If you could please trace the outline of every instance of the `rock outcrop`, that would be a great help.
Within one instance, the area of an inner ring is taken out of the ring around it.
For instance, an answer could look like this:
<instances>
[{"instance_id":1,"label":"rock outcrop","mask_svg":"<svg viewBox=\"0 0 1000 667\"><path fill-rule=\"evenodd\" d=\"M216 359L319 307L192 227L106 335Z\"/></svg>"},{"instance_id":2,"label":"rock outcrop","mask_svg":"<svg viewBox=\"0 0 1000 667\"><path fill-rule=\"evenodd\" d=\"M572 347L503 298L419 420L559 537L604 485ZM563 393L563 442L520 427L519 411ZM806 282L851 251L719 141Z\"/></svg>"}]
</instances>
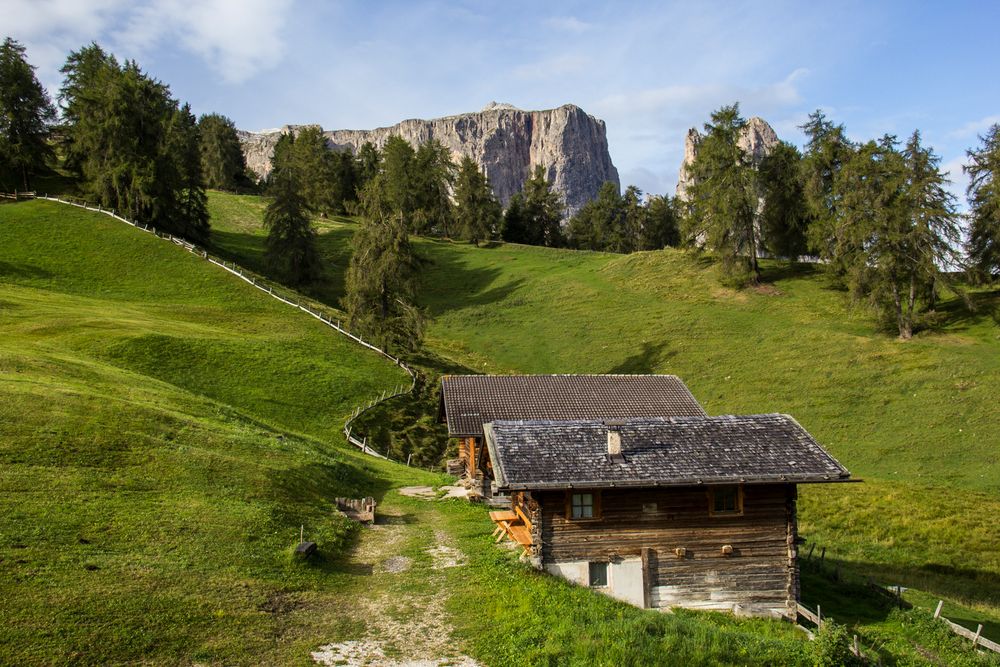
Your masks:
<instances>
[{"instance_id":1,"label":"rock outcrop","mask_svg":"<svg viewBox=\"0 0 1000 667\"><path fill-rule=\"evenodd\" d=\"M390 136L398 135L416 146L435 138L450 150L456 162L463 156L470 156L484 169L498 198L505 204L513 194L519 192L534 165L544 165L554 186L564 199L569 215L595 197L603 182L611 181L620 186L618 173L611 160L608 148L605 123L572 104L541 111L523 111L510 105L493 102L481 111L430 120L405 120L393 126L368 130L336 130L324 132L332 149L357 151L366 141L380 148ZM270 173L274 146L282 134L299 131L297 126L286 126L280 129L255 133L241 131L240 136L248 166L262 178Z\"/></svg>"},{"instance_id":2,"label":"rock outcrop","mask_svg":"<svg viewBox=\"0 0 1000 667\"><path fill-rule=\"evenodd\" d=\"M740 135L738 143L741 148L750 155L752 161L755 166L779 143L779 138L771 126L765 121L758 117L751 117L748 121ZM676 196L681 199L686 199L687 188L693 183L689 168L697 155L698 147L703 138L696 128L690 128L685 139L684 157L680 169L676 192Z\"/></svg>"}]
</instances>

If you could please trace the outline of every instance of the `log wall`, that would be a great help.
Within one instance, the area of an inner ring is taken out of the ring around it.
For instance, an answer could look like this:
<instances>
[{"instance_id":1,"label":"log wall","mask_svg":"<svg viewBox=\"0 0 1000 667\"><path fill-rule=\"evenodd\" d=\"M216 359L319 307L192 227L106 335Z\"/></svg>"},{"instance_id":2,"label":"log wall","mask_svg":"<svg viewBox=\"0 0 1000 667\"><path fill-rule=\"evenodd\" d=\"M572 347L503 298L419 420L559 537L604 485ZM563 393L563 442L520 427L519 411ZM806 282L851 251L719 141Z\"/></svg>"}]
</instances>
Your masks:
<instances>
[{"instance_id":1,"label":"log wall","mask_svg":"<svg viewBox=\"0 0 1000 667\"><path fill-rule=\"evenodd\" d=\"M792 612L798 596L798 572L796 556L795 487L791 485L744 486L742 515L710 516L708 491L703 487L660 489L606 489L601 492L601 516L598 520L574 521L566 519L566 495L563 491L532 493L539 506L542 563L605 561L642 557L650 606L725 609L764 614L773 609ZM726 544L732 548L730 555L722 552Z\"/></svg>"}]
</instances>

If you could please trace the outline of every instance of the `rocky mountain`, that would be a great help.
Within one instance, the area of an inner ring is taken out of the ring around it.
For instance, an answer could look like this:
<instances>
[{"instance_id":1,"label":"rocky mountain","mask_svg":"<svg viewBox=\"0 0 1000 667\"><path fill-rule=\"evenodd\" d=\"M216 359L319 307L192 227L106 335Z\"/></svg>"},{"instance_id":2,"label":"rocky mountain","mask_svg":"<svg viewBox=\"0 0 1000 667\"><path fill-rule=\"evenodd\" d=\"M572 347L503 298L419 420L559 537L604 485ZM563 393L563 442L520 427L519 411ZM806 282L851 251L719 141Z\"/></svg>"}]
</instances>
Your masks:
<instances>
[{"instance_id":1,"label":"rocky mountain","mask_svg":"<svg viewBox=\"0 0 1000 667\"><path fill-rule=\"evenodd\" d=\"M767 155L779 141L777 134L767 122L758 117L751 117L742 131L738 142L741 148L751 156L754 165L758 165L763 158ZM685 199L687 191L692 182L692 178L689 172L689 167L693 162L697 154L698 147L703 137L695 127L688 130L685 142L684 157L680 168L678 181L676 189L676 196L681 199Z\"/></svg>"},{"instance_id":2,"label":"rocky mountain","mask_svg":"<svg viewBox=\"0 0 1000 667\"><path fill-rule=\"evenodd\" d=\"M435 138L451 151L456 162L464 155L472 157L485 171L498 198L505 204L513 194L520 191L533 165L545 165L555 189L563 196L570 215L594 197L604 182L611 181L620 186L619 177L608 150L605 123L571 104L548 110L526 111L493 102L481 111L428 120L410 119L392 126L368 130L334 130L324 132L331 149L356 151L368 141L380 148L390 136L399 135L415 146ZM269 175L274 146L282 134L299 130L297 126L286 126L280 129L260 132L241 132L241 141L248 166L261 177Z\"/></svg>"}]
</instances>

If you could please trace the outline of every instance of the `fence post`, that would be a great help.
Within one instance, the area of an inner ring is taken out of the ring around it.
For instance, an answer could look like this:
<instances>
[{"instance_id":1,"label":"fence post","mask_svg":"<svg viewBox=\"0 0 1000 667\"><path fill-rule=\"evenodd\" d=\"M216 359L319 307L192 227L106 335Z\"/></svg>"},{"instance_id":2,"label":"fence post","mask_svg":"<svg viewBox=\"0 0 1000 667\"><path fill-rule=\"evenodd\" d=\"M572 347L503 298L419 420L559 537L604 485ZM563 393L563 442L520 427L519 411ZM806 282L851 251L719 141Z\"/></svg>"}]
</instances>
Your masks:
<instances>
[{"instance_id":1,"label":"fence post","mask_svg":"<svg viewBox=\"0 0 1000 667\"><path fill-rule=\"evenodd\" d=\"M937 619L939 618L942 611L943 604L943 600L939 600L936 609L934 613L934 618Z\"/></svg>"},{"instance_id":2,"label":"fence post","mask_svg":"<svg viewBox=\"0 0 1000 667\"><path fill-rule=\"evenodd\" d=\"M983 624L979 623L975 636L973 640L973 649L975 650L978 644L981 634L983 628Z\"/></svg>"},{"instance_id":3,"label":"fence post","mask_svg":"<svg viewBox=\"0 0 1000 667\"><path fill-rule=\"evenodd\" d=\"M817 630L821 630L823 622L821 612L821 607L818 603L817 606Z\"/></svg>"}]
</instances>

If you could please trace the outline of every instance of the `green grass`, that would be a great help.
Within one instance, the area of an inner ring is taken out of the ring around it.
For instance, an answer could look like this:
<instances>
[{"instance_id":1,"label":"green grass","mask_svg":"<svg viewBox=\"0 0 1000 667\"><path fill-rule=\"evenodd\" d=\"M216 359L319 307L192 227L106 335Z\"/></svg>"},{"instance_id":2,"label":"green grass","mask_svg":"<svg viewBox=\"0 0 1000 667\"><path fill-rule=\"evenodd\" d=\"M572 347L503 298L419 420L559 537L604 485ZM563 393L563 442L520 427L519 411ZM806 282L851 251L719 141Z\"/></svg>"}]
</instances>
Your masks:
<instances>
[{"instance_id":1,"label":"green grass","mask_svg":"<svg viewBox=\"0 0 1000 667\"><path fill-rule=\"evenodd\" d=\"M461 649L491 664L805 664L813 650L788 625L709 614L645 612L532 572L492 545L483 509L456 502L429 503L398 497L390 488L408 483L436 483L442 477L365 458L344 444L338 428L355 404L404 380L397 368L194 256L105 217L38 201L0 207L0 557L0 663L301 664L322 643L360 637L375 626L352 613L359 600L382 596L408 601L444 594ZM924 334L907 346L873 332L865 316L844 317L843 297L806 272L772 275L780 295L718 289L711 267L675 252L626 257L504 246L484 249L420 239L426 269L421 299L432 317L428 350L417 360L429 371L677 372L713 413L777 410L793 413L851 468L869 479L866 485L802 489L802 528L812 542L827 546L828 569L839 568L839 583L824 575L806 576L805 599L827 605L889 664L975 661L912 619L880 609L851 588L866 574L922 583L912 595L949 592L972 612L993 613L997 594L996 463L983 460L971 474L965 458L996 450L988 391L997 378L996 328L985 309L972 319L947 310L943 333ZM399 550L417 564L409 573L380 578L348 551L359 535L331 510L333 496L370 494L406 525ZM210 194L216 247L248 266L262 271L261 198ZM312 296L335 307L342 292L352 222L320 221L327 274ZM426 539L441 529L469 556L470 566L427 574ZM320 545L321 558L305 566L290 557L301 524ZM976 438L954 441L944 431L957 411ZM399 604L390 613L416 623L421 607ZM890 446L907 456L884 462L871 449ZM413 418L434 398L401 408ZM873 408L866 403L888 390L894 399ZM884 373L849 366L848 359L875 366ZM962 387L942 386L945 373Z\"/></svg>"},{"instance_id":2,"label":"green grass","mask_svg":"<svg viewBox=\"0 0 1000 667\"><path fill-rule=\"evenodd\" d=\"M766 287L742 292L722 287L711 261L671 249L625 256L498 244L484 248L438 240L415 241L424 266L420 299L431 318L427 338L430 370L551 373L674 373L682 377L711 414L789 412L865 483L801 488L800 531L854 576L919 588L992 615L1000 608L1000 534L994 523L1000 509L1000 436L996 390L1000 383L1000 291L972 291L976 311L968 313L957 299L945 299L936 313L923 316L924 329L909 343L881 331L867 310L852 307L845 293L833 288L816 267L764 263ZM246 201L215 193L209 198L220 243L230 248L262 242L262 231ZM343 291L342 273L354 224L343 221L323 221L320 239L333 269L314 292L327 303L336 303Z\"/></svg>"},{"instance_id":3,"label":"green grass","mask_svg":"<svg viewBox=\"0 0 1000 667\"><path fill-rule=\"evenodd\" d=\"M354 577L338 565L355 529L331 508L333 495L381 494L403 480L435 478L373 461L341 445L340 425L356 403L406 379L397 367L178 248L109 219L56 204L29 202L0 208L0 468L0 664L152 662L285 663L300 659L320 642L343 631L343 584ZM290 556L301 526L320 545L321 558L305 567Z\"/></svg>"}]
</instances>

